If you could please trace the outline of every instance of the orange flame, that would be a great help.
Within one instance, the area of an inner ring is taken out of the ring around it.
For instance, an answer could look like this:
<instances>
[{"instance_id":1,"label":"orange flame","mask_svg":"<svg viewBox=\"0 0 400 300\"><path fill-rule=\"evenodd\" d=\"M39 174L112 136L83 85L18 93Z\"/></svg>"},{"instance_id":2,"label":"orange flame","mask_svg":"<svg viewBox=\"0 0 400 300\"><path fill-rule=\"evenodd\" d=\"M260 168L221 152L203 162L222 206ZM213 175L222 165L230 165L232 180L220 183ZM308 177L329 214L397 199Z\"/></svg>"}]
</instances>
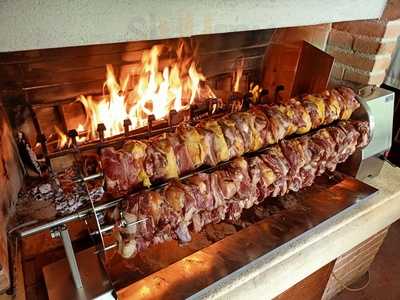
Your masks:
<instances>
[{"instance_id":1,"label":"orange flame","mask_svg":"<svg viewBox=\"0 0 400 300\"><path fill-rule=\"evenodd\" d=\"M108 137L124 132L123 121L130 118L132 124L131 129L142 127L147 125L148 116L152 114L158 119L162 119L168 116L169 112L173 109L177 111L188 109L191 104L215 96L211 89L206 85L201 85L206 79L204 75L198 71L192 54L188 54L187 45L182 41L175 52L176 58L168 60L168 66L160 67L160 57L168 48L162 45L156 45L150 50L144 51L141 65L137 68L135 74L131 71L126 78L119 83L111 65L106 65L106 80L103 87L103 96L99 99L95 99L91 96L81 96L77 99L82 103L86 117L85 123L80 125L78 132L87 131L87 139L97 139L97 125L102 122L106 128L103 136ZM66 146L65 135L57 127L56 131L59 136L59 146ZM128 90L129 83L134 86L132 90ZM82 143L82 137L76 140Z\"/></svg>"},{"instance_id":2,"label":"orange flame","mask_svg":"<svg viewBox=\"0 0 400 300\"><path fill-rule=\"evenodd\" d=\"M244 63L244 58L242 57L238 63L235 71L235 79L234 88L234 92L239 92L239 87L241 78L243 73Z\"/></svg>"},{"instance_id":3,"label":"orange flame","mask_svg":"<svg viewBox=\"0 0 400 300\"><path fill-rule=\"evenodd\" d=\"M57 143L57 148L59 149L63 148L67 145L68 141L68 139L67 135L62 132L57 126L54 126L56 133L59 137Z\"/></svg>"}]
</instances>

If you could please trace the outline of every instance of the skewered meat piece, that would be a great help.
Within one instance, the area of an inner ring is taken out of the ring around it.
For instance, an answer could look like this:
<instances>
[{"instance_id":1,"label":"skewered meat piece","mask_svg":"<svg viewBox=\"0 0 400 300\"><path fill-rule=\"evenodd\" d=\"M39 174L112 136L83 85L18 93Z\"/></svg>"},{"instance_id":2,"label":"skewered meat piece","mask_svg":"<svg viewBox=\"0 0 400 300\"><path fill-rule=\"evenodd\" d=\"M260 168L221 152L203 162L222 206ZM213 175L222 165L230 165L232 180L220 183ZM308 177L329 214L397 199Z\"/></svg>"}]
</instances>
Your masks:
<instances>
[{"instance_id":1,"label":"skewered meat piece","mask_svg":"<svg viewBox=\"0 0 400 300\"><path fill-rule=\"evenodd\" d=\"M301 168L307 163L305 155L305 149L303 149L303 145L300 140L300 138L296 139L288 140L282 140L279 144L281 150L289 164L289 167L288 176L292 176L298 173L300 169Z\"/></svg>"},{"instance_id":2,"label":"skewered meat piece","mask_svg":"<svg viewBox=\"0 0 400 300\"><path fill-rule=\"evenodd\" d=\"M358 144L358 140L360 136L360 134L357 130L351 123L343 121L340 121L337 128L341 129L345 134L345 142L344 140L345 147L342 147L341 151L338 156L337 161L338 159L338 163L340 163L346 160L348 156L352 154L355 150Z\"/></svg>"},{"instance_id":3,"label":"skewered meat piece","mask_svg":"<svg viewBox=\"0 0 400 300\"><path fill-rule=\"evenodd\" d=\"M335 150L336 146L335 138L334 140L327 129L321 129L316 132L311 138L313 143L310 144L309 148L313 154L312 160L316 162L318 165L317 171L317 175L320 175L324 173L328 164L330 164L334 159L336 154Z\"/></svg>"},{"instance_id":4,"label":"skewered meat piece","mask_svg":"<svg viewBox=\"0 0 400 300\"><path fill-rule=\"evenodd\" d=\"M204 137L205 151L205 162L207 165L214 166L220 162L229 160L229 150L224 136L221 128L216 120L207 120L200 123L198 127L199 133Z\"/></svg>"},{"instance_id":5,"label":"skewered meat piece","mask_svg":"<svg viewBox=\"0 0 400 300\"><path fill-rule=\"evenodd\" d=\"M306 153L307 150L303 147L307 143L302 143L300 138L297 139L294 139L287 141L284 140L279 143L281 150L289 164L290 168L287 176L288 180L287 179L288 188L293 191L298 191L302 186L302 177L300 171L306 164L311 161L307 160Z\"/></svg>"},{"instance_id":6,"label":"skewered meat piece","mask_svg":"<svg viewBox=\"0 0 400 300\"><path fill-rule=\"evenodd\" d=\"M148 187L155 182L163 181L189 173L204 165L214 166L221 162L238 157L246 153L256 151L262 148L280 141L285 137L295 133L303 134L322 125L327 125L338 119L346 120L359 105L352 90L345 88L338 88L318 94L307 95L272 105L258 105L250 108L249 112L235 112L218 119L204 120L194 127L187 125L179 126L175 132L160 136L144 141L130 141L120 150L108 148L102 150L101 158L106 184L106 190L113 195L123 194L130 190L143 186ZM332 170L339 161L330 160L326 165L322 164L318 169L317 174L324 172L326 167ZM276 182L276 189L273 194L285 192L287 182L280 179L280 183ZM342 133L335 133L333 137L337 143L344 138ZM358 137L366 144L365 133ZM299 185L299 178L291 183ZM325 148L323 141L319 141L320 146Z\"/></svg>"},{"instance_id":7,"label":"skewered meat piece","mask_svg":"<svg viewBox=\"0 0 400 300\"><path fill-rule=\"evenodd\" d=\"M212 195L213 195L215 203L215 208L225 204L226 201L233 198L234 195L238 192L240 185L241 177L242 177L240 173L236 174L235 173L226 169L221 169L223 170L218 170L210 174Z\"/></svg>"},{"instance_id":8,"label":"skewered meat piece","mask_svg":"<svg viewBox=\"0 0 400 300\"><path fill-rule=\"evenodd\" d=\"M207 173L199 173L188 178L185 182L190 188L190 192L192 193L195 200L195 205L196 209L202 210L206 210L210 211L219 206L218 203L215 203L211 191L212 187L210 177Z\"/></svg>"},{"instance_id":9,"label":"skewered meat piece","mask_svg":"<svg viewBox=\"0 0 400 300\"><path fill-rule=\"evenodd\" d=\"M105 174L105 185L106 190L114 194L118 194L122 191L128 191L130 188L142 185L146 187L150 186L150 181L145 171L144 164L146 153L147 144L140 141L130 141L124 145L123 149L119 151L115 151L115 149L111 147L103 148L101 154L101 161L103 170Z\"/></svg>"},{"instance_id":10,"label":"skewered meat piece","mask_svg":"<svg viewBox=\"0 0 400 300\"><path fill-rule=\"evenodd\" d=\"M237 112L229 115L229 118L235 121L236 125L242 137L244 144L244 148L245 152L249 152L258 150L263 146L263 142L257 129L256 128L256 116L248 112Z\"/></svg>"},{"instance_id":11,"label":"skewered meat piece","mask_svg":"<svg viewBox=\"0 0 400 300\"><path fill-rule=\"evenodd\" d=\"M287 191L287 177L290 167L289 163L286 159L278 145L276 145L267 149L260 157L268 167L272 170L275 175L276 179L267 189L267 194L273 197L280 195L284 195Z\"/></svg>"},{"instance_id":12,"label":"skewered meat piece","mask_svg":"<svg viewBox=\"0 0 400 300\"><path fill-rule=\"evenodd\" d=\"M115 191L123 190L125 191L129 189L130 185L127 178L128 174L128 170L124 168L124 162L130 154L123 151L116 151L111 147L107 147L102 150L101 156L102 166L105 171L105 189L111 192L112 191L117 192ZM130 182L133 185L139 183L134 179L138 177L137 175L130 178Z\"/></svg>"},{"instance_id":13,"label":"skewered meat piece","mask_svg":"<svg viewBox=\"0 0 400 300\"><path fill-rule=\"evenodd\" d=\"M361 148L366 146L369 142L369 125L367 122L359 121L354 121L350 124L353 125L359 134L360 134L358 139L357 142L357 147Z\"/></svg>"},{"instance_id":14,"label":"skewered meat piece","mask_svg":"<svg viewBox=\"0 0 400 300\"><path fill-rule=\"evenodd\" d=\"M139 251L148 247L153 241L159 219L163 215L160 208L162 203L160 200L158 193L150 192L146 192L128 198L125 204L124 212L125 218L129 226L120 229L117 240L119 240L120 252L123 257L128 257L135 254ZM147 221L135 224L138 220L145 220ZM125 246L121 248L121 243ZM129 241L125 243L124 241Z\"/></svg>"},{"instance_id":15,"label":"skewered meat piece","mask_svg":"<svg viewBox=\"0 0 400 300\"><path fill-rule=\"evenodd\" d=\"M204 138L195 127L184 125L178 127L176 133L179 136L187 150L192 163L193 169L196 169L201 166L205 163L206 150L205 147Z\"/></svg>"},{"instance_id":16,"label":"skewered meat piece","mask_svg":"<svg viewBox=\"0 0 400 300\"><path fill-rule=\"evenodd\" d=\"M309 132L312 126L311 119L310 115L301 103L295 99L291 99L285 104L287 105L287 109L289 116L297 129L296 132L298 134L303 134ZM279 106L282 107L282 105Z\"/></svg>"},{"instance_id":17,"label":"skewered meat piece","mask_svg":"<svg viewBox=\"0 0 400 300\"><path fill-rule=\"evenodd\" d=\"M177 168L180 175L185 174L189 172L194 169L194 165L187 146L186 145L183 139L180 135L175 132L174 133L170 133L166 135L168 141L172 148L175 155Z\"/></svg>"},{"instance_id":18,"label":"skewered meat piece","mask_svg":"<svg viewBox=\"0 0 400 300\"><path fill-rule=\"evenodd\" d=\"M323 98L322 98L317 95L307 95L303 97L302 96L301 102L310 116L311 120L312 128L314 129L319 127L324 124L325 118L325 104Z\"/></svg>"},{"instance_id":19,"label":"skewered meat piece","mask_svg":"<svg viewBox=\"0 0 400 300\"><path fill-rule=\"evenodd\" d=\"M324 123L325 125L330 124L336 120L340 119L341 107L337 94L336 90L330 91L328 90L322 93L321 94L321 98L322 96L325 106L325 116Z\"/></svg>"},{"instance_id":20,"label":"skewered meat piece","mask_svg":"<svg viewBox=\"0 0 400 300\"><path fill-rule=\"evenodd\" d=\"M244 208L248 208L252 206L256 203L258 199L257 188L256 184L253 184L252 179L249 173L249 169L248 162L243 158L238 158L233 161L226 167L227 171L231 178L237 178L238 185L236 194L231 198L232 201L236 201L240 202L240 206L243 206Z\"/></svg>"},{"instance_id":21,"label":"skewered meat piece","mask_svg":"<svg viewBox=\"0 0 400 300\"><path fill-rule=\"evenodd\" d=\"M231 118L225 116L218 120L218 125L219 124L221 128L227 144L229 152L229 158L239 157L245 153L245 149L244 140L239 130L236 126L236 122Z\"/></svg>"},{"instance_id":22,"label":"skewered meat piece","mask_svg":"<svg viewBox=\"0 0 400 300\"><path fill-rule=\"evenodd\" d=\"M275 142L277 142L281 140L285 137L287 132L290 132L290 128L294 125L293 124L292 120L278 109L278 105L263 105L259 106L262 110L267 116L271 124L270 129Z\"/></svg>"},{"instance_id":23,"label":"skewered meat piece","mask_svg":"<svg viewBox=\"0 0 400 300\"><path fill-rule=\"evenodd\" d=\"M260 156L256 156L248 159L249 167L250 171L249 172L252 180L252 184L257 186L258 193L257 191L258 198L257 202L261 201L267 197L270 196L271 192L268 188L270 186L277 180L277 176L274 172L264 161Z\"/></svg>"},{"instance_id":24,"label":"skewered meat piece","mask_svg":"<svg viewBox=\"0 0 400 300\"><path fill-rule=\"evenodd\" d=\"M307 136L303 136L297 139L302 147L303 151L304 161L304 165L299 169L299 173L296 174L297 180L292 180L292 184L290 187L291 190L295 191L295 186L293 186L294 183L298 183L299 187L297 188L303 187L310 186L313 182L317 174L318 169L320 161L321 153L324 149L321 149L317 144L316 148L312 139Z\"/></svg>"},{"instance_id":25,"label":"skewered meat piece","mask_svg":"<svg viewBox=\"0 0 400 300\"><path fill-rule=\"evenodd\" d=\"M340 160L339 158L343 156L347 153L347 145L345 144L346 138L346 132L342 130L336 130L338 129L332 127L328 127L327 130L329 134L332 138L334 140L335 146L334 154L326 163L326 167L329 171L333 171L336 167Z\"/></svg>"},{"instance_id":26,"label":"skewered meat piece","mask_svg":"<svg viewBox=\"0 0 400 300\"><path fill-rule=\"evenodd\" d=\"M272 130L272 123L263 111L261 106L253 106L249 111L255 118L255 128L259 135L263 145L271 145L276 143L277 141L274 136Z\"/></svg>"},{"instance_id":27,"label":"skewered meat piece","mask_svg":"<svg viewBox=\"0 0 400 300\"><path fill-rule=\"evenodd\" d=\"M179 176L179 172L177 164L177 159L174 150L169 141L165 136L162 136L152 139L147 143L145 164L145 171L151 182L154 182L163 179L176 178ZM186 158L181 156L180 161ZM177 152L181 154L183 152Z\"/></svg>"},{"instance_id":28,"label":"skewered meat piece","mask_svg":"<svg viewBox=\"0 0 400 300\"><path fill-rule=\"evenodd\" d=\"M341 110L340 119L343 120L348 120L353 112L359 107L359 103L356 98L356 95L353 90L347 87L339 87L331 91L334 93L338 92L339 104L342 105Z\"/></svg>"},{"instance_id":29,"label":"skewered meat piece","mask_svg":"<svg viewBox=\"0 0 400 300\"><path fill-rule=\"evenodd\" d=\"M128 223L143 220L147 221L117 230L117 238L121 255L125 257L131 257L152 244L156 244L171 239L177 239L183 243L189 242L191 238L189 228L193 227L194 231L200 231L206 224L219 222L225 219L237 222L244 208L249 208L270 196L284 195L289 191L296 191L311 184L317 175L323 173L326 169L333 170L337 163L342 162L359 147L365 146L365 138L359 135L368 135L368 123L357 121L341 121L337 126L319 130L314 133L289 140L268 148L261 154L248 158L238 158L210 174L206 173L200 173L182 181L175 180L170 182L166 187L157 191L145 191L129 198L126 202L123 212Z\"/></svg>"}]
</instances>

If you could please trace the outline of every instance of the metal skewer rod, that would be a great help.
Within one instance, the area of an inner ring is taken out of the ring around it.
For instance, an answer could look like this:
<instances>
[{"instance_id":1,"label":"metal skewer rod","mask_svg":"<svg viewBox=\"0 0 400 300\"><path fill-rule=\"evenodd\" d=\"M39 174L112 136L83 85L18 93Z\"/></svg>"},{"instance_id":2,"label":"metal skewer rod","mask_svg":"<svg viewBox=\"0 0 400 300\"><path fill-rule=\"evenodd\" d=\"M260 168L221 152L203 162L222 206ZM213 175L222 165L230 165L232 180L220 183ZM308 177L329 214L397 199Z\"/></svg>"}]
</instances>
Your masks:
<instances>
[{"instance_id":1,"label":"metal skewer rod","mask_svg":"<svg viewBox=\"0 0 400 300\"><path fill-rule=\"evenodd\" d=\"M75 286L78 290L79 289L83 288L82 280L80 274L79 269L70 237L68 229L65 225L60 225L53 228L52 229L51 234L52 238L61 238L63 244L67 259Z\"/></svg>"},{"instance_id":2,"label":"metal skewer rod","mask_svg":"<svg viewBox=\"0 0 400 300\"><path fill-rule=\"evenodd\" d=\"M104 239L102 232L102 228L99 220L97 215L97 211L95 210L95 206L88 187L85 181L84 180L83 184L88 197L89 197L90 202L94 215L96 223L98 233L99 233L100 238L103 250L105 248L105 244Z\"/></svg>"},{"instance_id":3,"label":"metal skewer rod","mask_svg":"<svg viewBox=\"0 0 400 300\"><path fill-rule=\"evenodd\" d=\"M164 120L165 124L160 128L151 128L151 131L149 133L148 127L143 127L132 130L119 134L113 136L108 138L103 137L89 142L77 145L75 148L73 147L55 151L48 154L48 158L51 159L55 158L69 154L74 154L78 148L82 152L90 150L95 150L103 147L116 145L129 139L141 139L146 138L168 132L179 126L179 124L175 124L173 125L169 124L168 120ZM211 115L214 117L223 116L223 113L216 113ZM192 120L195 124L206 117L204 117L197 120ZM210 98L218 101L222 103L223 101L218 98ZM186 111L181 111L177 113L181 113ZM209 115L206 116L209 117Z\"/></svg>"},{"instance_id":4,"label":"metal skewer rod","mask_svg":"<svg viewBox=\"0 0 400 300\"><path fill-rule=\"evenodd\" d=\"M80 211L53 221L20 231L19 232L20 237L27 237L50 229L56 226L69 223L78 220L84 219L94 213L108 209L117 206L118 204L126 199L126 196L123 196L111 201L106 203L87 208ZM188 178L200 172L208 172L213 170L219 167L231 163L229 161L218 164L216 167L211 167L198 170L194 173L193 173L180 177L181 180ZM167 182L146 189L145 191L150 191L158 189L165 186L169 183ZM129 195L135 195L144 191L138 191Z\"/></svg>"},{"instance_id":5,"label":"metal skewer rod","mask_svg":"<svg viewBox=\"0 0 400 300\"><path fill-rule=\"evenodd\" d=\"M126 196L123 196L111 201L103 204L98 205L94 205L94 208L87 208L80 211L56 220L43 224L30 228L20 231L19 232L20 237L27 237L52 228L52 227L68 223L73 221L80 220L84 219L94 212L105 210L117 206L121 202L125 200ZM220 163L216 166L195 170L195 172L181 177L178 179L182 180L190 177L200 172L209 172L230 163L232 161L228 161ZM161 188L167 185L169 183L167 182L146 189L145 191L150 191ZM258 154L268 148L268 146L264 148L259 150L252 153L246 155ZM143 191L139 191L129 195L134 195ZM94 174L96 175L101 176L98 174Z\"/></svg>"},{"instance_id":6,"label":"metal skewer rod","mask_svg":"<svg viewBox=\"0 0 400 300\"><path fill-rule=\"evenodd\" d=\"M95 253L96 254L102 254L108 251L117 247L118 247L118 243L114 243L108 246L105 246L101 249L96 250ZM127 223L122 223L118 226L126 228L140 223L144 222L148 220L147 218L136 221ZM103 232L108 231L114 228L114 225L109 225L107 226L102 228L101 231ZM91 235L98 234L97 230L96 232L92 232Z\"/></svg>"},{"instance_id":7,"label":"metal skewer rod","mask_svg":"<svg viewBox=\"0 0 400 300\"><path fill-rule=\"evenodd\" d=\"M50 222L26 229L19 232L20 237L27 237L50 229L56 226L69 223L77 220L81 220L86 218L92 213L108 209L114 207L126 198L122 197L109 202L100 205L94 206L94 210L90 207L83 210Z\"/></svg>"},{"instance_id":8,"label":"metal skewer rod","mask_svg":"<svg viewBox=\"0 0 400 300\"><path fill-rule=\"evenodd\" d=\"M110 245L105 247L104 249L100 249L95 251L94 253L97 254L104 253L108 251L118 247L118 244L116 243L114 243Z\"/></svg>"},{"instance_id":9,"label":"metal skewer rod","mask_svg":"<svg viewBox=\"0 0 400 300\"><path fill-rule=\"evenodd\" d=\"M93 174L85 177L79 178L78 178L73 181L74 183L85 182L93 180L104 177L102 173L95 173L97 174Z\"/></svg>"},{"instance_id":10,"label":"metal skewer rod","mask_svg":"<svg viewBox=\"0 0 400 300\"><path fill-rule=\"evenodd\" d=\"M101 228L100 232L102 233L105 232L112 230L115 226L116 225L112 224ZM99 231L97 230L92 232L89 234L93 236L99 234Z\"/></svg>"}]
</instances>

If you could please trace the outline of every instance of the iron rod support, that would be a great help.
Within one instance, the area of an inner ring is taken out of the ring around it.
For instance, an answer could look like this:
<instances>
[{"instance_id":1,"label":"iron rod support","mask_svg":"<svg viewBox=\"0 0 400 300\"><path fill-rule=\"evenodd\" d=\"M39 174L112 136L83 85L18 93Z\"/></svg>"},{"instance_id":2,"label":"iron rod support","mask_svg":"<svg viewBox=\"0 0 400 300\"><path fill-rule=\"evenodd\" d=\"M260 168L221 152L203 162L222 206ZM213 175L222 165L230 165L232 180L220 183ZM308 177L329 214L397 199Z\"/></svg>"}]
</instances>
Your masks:
<instances>
[{"instance_id":1,"label":"iron rod support","mask_svg":"<svg viewBox=\"0 0 400 300\"><path fill-rule=\"evenodd\" d=\"M52 233L53 233L53 237L55 237L59 236L62 240L64 247L68 263L73 279L76 288L79 289L83 288L82 280L80 274L74 251L72 244L67 226L63 225L53 228Z\"/></svg>"}]
</instances>

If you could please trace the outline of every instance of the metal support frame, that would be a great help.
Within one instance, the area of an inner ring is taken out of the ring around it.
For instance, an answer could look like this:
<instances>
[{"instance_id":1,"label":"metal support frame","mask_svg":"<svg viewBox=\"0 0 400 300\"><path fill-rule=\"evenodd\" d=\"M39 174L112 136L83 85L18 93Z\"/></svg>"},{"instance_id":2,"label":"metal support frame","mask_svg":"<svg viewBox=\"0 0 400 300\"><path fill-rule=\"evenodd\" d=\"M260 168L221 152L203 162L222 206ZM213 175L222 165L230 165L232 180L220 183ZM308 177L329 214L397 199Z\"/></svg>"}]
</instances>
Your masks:
<instances>
[{"instance_id":1,"label":"metal support frame","mask_svg":"<svg viewBox=\"0 0 400 300\"><path fill-rule=\"evenodd\" d=\"M74 250L72 244L67 226L63 225L58 225L60 226L54 227L52 228L51 233L52 238L61 238L62 240L66 255L68 263L73 279L76 288L79 289L83 288L82 280L80 274Z\"/></svg>"}]
</instances>

